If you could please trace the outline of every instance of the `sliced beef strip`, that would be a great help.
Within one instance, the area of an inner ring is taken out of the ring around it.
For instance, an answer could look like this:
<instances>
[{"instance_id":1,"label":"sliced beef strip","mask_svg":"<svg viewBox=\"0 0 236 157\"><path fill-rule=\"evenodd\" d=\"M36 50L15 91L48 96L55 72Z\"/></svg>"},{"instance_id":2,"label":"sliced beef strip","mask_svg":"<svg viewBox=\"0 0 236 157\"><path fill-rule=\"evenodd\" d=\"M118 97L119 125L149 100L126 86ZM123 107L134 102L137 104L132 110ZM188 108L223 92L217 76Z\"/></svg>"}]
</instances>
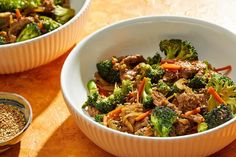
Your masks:
<instances>
[{"instance_id":1,"label":"sliced beef strip","mask_svg":"<svg viewBox=\"0 0 236 157\"><path fill-rule=\"evenodd\" d=\"M177 101L174 102L177 104L175 104L178 108L180 110L184 113L188 111L190 111L198 107L205 106L207 105L207 100L208 100L204 94L187 93L183 92L185 93L179 94L177 95L176 98Z\"/></svg>"}]
</instances>

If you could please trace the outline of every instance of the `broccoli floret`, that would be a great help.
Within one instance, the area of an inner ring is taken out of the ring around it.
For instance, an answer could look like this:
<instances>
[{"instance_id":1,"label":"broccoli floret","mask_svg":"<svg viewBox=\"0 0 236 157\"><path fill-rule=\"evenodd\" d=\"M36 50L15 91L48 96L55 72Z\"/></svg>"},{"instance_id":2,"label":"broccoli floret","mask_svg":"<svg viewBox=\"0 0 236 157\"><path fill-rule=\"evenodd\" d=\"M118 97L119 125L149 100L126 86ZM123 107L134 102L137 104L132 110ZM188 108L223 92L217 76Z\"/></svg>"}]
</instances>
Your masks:
<instances>
[{"instance_id":1,"label":"broccoli floret","mask_svg":"<svg viewBox=\"0 0 236 157\"><path fill-rule=\"evenodd\" d=\"M111 60L105 60L103 61L102 61L98 63L97 63L96 67L97 65L97 69L100 76L105 80L110 83L120 82L120 75L119 71L117 71L113 69L113 65Z\"/></svg>"},{"instance_id":2,"label":"broccoli floret","mask_svg":"<svg viewBox=\"0 0 236 157\"><path fill-rule=\"evenodd\" d=\"M179 39L172 39L168 40L162 40L159 45L161 51L166 55L166 59L172 59L187 60L191 61L196 60L198 60L198 55L196 50L189 41L183 41Z\"/></svg>"},{"instance_id":3,"label":"broccoli floret","mask_svg":"<svg viewBox=\"0 0 236 157\"><path fill-rule=\"evenodd\" d=\"M188 84L190 88L196 89L205 88L205 87L207 84L207 79L203 76L195 76L190 80L189 84Z\"/></svg>"},{"instance_id":4,"label":"broccoli floret","mask_svg":"<svg viewBox=\"0 0 236 157\"><path fill-rule=\"evenodd\" d=\"M64 2L64 0L54 0L54 5L62 5Z\"/></svg>"},{"instance_id":5,"label":"broccoli floret","mask_svg":"<svg viewBox=\"0 0 236 157\"><path fill-rule=\"evenodd\" d=\"M171 87L169 87L162 79L158 81L157 86L157 90L163 94L166 95L171 91Z\"/></svg>"},{"instance_id":6,"label":"broccoli floret","mask_svg":"<svg viewBox=\"0 0 236 157\"><path fill-rule=\"evenodd\" d=\"M5 37L4 36L0 36L0 45L6 44L7 42Z\"/></svg>"},{"instance_id":7,"label":"broccoli floret","mask_svg":"<svg viewBox=\"0 0 236 157\"><path fill-rule=\"evenodd\" d=\"M38 24L32 23L28 24L27 24L25 28L21 31L16 41L18 42L23 41L37 37L41 35L41 32L37 25Z\"/></svg>"},{"instance_id":8,"label":"broccoli floret","mask_svg":"<svg viewBox=\"0 0 236 157\"><path fill-rule=\"evenodd\" d=\"M197 127L198 132L202 132L207 130L208 128L208 127L207 123L203 122L198 124L198 129Z\"/></svg>"},{"instance_id":9,"label":"broccoli floret","mask_svg":"<svg viewBox=\"0 0 236 157\"><path fill-rule=\"evenodd\" d=\"M23 9L27 7L28 3L26 0L0 0L0 12L11 11L15 11L15 9Z\"/></svg>"},{"instance_id":10,"label":"broccoli floret","mask_svg":"<svg viewBox=\"0 0 236 157\"><path fill-rule=\"evenodd\" d=\"M147 64L151 65L155 64L159 64L162 58L161 57L159 53L157 53L152 57L148 57L147 60Z\"/></svg>"},{"instance_id":11,"label":"broccoli floret","mask_svg":"<svg viewBox=\"0 0 236 157\"><path fill-rule=\"evenodd\" d=\"M158 136L165 137L169 136L169 134L172 128L174 123L175 123L177 118L177 113L176 115L175 111L170 108L166 106L156 106L153 111L151 115L151 122L154 128L155 134Z\"/></svg>"},{"instance_id":12,"label":"broccoli floret","mask_svg":"<svg viewBox=\"0 0 236 157\"><path fill-rule=\"evenodd\" d=\"M128 80L123 80L122 83L121 87L116 86L113 93L110 96L106 97L100 95L96 83L92 80L88 82L87 86L89 93L87 100L85 104L88 105L92 106L99 110L102 113L107 113L112 110L116 108L117 104L118 104L122 103L127 94L132 90L132 82Z\"/></svg>"},{"instance_id":13,"label":"broccoli floret","mask_svg":"<svg viewBox=\"0 0 236 157\"><path fill-rule=\"evenodd\" d=\"M61 26L61 24L55 21L51 18L45 16L41 16L38 18L42 21L44 33L47 33L54 30L55 29Z\"/></svg>"},{"instance_id":14,"label":"broccoli floret","mask_svg":"<svg viewBox=\"0 0 236 157\"><path fill-rule=\"evenodd\" d=\"M167 94L166 97L169 97L176 93L180 93L184 90L179 89L174 83L171 87L170 85L170 89Z\"/></svg>"},{"instance_id":15,"label":"broccoli floret","mask_svg":"<svg viewBox=\"0 0 236 157\"><path fill-rule=\"evenodd\" d=\"M53 13L55 16L55 20L60 23L63 24L64 24L72 18L75 14L75 10L70 8L66 8L59 5L56 5L54 11L53 9Z\"/></svg>"},{"instance_id":16,"label":"broccoli floret","mask_svg":"<svg viewBox=\"0 0 236 157\"><path fill-rule=\"evenodd\" d=\"M158 80L159 80L163 77L164 73L164 71L161 67L161 66L157 64L153 64L150 69L147 69L146 73L146 77L148 77L152 79L150 80L154 83L158 82Z\"/></svg>"},{"instance_id":17,"label":"broccoli floret","mask_svg":"<svg viewBox=\"0 0 236 157\"><path fill-rule=\"evenodd\" d=\"M140 72L138 76L141 78L147 77L150 78L152 83L157 83L159 79L160 80L163 76L165 71L160 67L161 66L157 64L153 64L152 66L148 64L142 63L140 63Z\"/></svg>"},{"instance_id":18,"label":"broccoli floret","mask_svg":"<svg viewBox=\"0 0 236 157\"><path fill-rule=\"evenodd\" d=\"M233 118L233 115L230 109L230 107L222 104L222 105L219 106L213 109L204 116L206 124L207 122L208 128L209 129L210 129L218 126L228 121Z\"/></svg>"},{"instance_id":19,"label":"broccoli floret","mask_svg":"<svg viewBox=\"0 0 236 157\"><path fill-rule=\"evenodd\" d=\"M0 12L11 11L15 11L15 9L19 9L32 8L39 7L37 6L41 5L41 1L39 0L0 0Z\"/></svg>"},{"instance_id":20,"label":"broccoli floret","mask_svg":"<svg viewBox=\"0 0 236 157\"><path fill-rule=\"evenodd\" d=\"M145 77L143 81L144 81L144 85L143 90L141 96L141 103L143 104L144 108L153 108L154 104L153 105L152 91L152 87L151 80L152 79L148 78Z\"/></svg>"},{"instance_id":21,"label":"broccoli floret","mask_svg":"<svg viewBox=\"0 0 236 157\"><path fill-rule=\"evenodd\" d=\"M95 115L94 119L96 120L94 121L101 123L103 120L103 116L104 118L105 114L98 114L96 115Z\"/></svg>"},{"instance_id":22,"label":"broccoli floret","mask_svg":"<svg viewBox=\"0 0 236 157\"><path fill-rule=\"evenodd\" d=\"M86 104L91 105L89 106L94 106L96 103L99 97L100 97L98 88L97 87L96 83L92 80L90 80L87 84L87 88L89 93Z\"/></svg>"},{"instance_id":23,"label":"broccoli floret","mask_svg":"<svg viewBox=\"0 0 236 157\"><path fill-rule=\"evenodd\" d=\"M233 81L229 77L222 75L218 73L214 73L211 78L210 78L208 82L207 87L213 87L221 97L224 101L225 103L229 105L233 114L236 114L236 86ZM208 101L208 110L211 111L211 110L219 105L217 101L216 101L212 95L211 95Z\"/></svg>"},{"instance_id":24,"label":"broccoli floret","mask_svg":"<svg viewBox=\"0 0 236 157\"><path fill-rule=\"evenodd\" d=\"M210 79L209 78L208 86L211 86L217 88L218 85L222 87L226 85L230 86L234 84L233 80L230 78L224 75L222 75L218 73L214 73L214 75L213 73Z\"/></svg>"},{"instance_id":25,"label":"broccoli floret","mask_svg":"<svg viewBox=\"0 0 236 157\"><path fill-rule=\"evenodd\" d=\"M129 92L133 90L133 85L131 81L127 80L123 80L122 83L121 87L117 87L116 85L112 95L110 96L109 96L112 102L118 104L123 103L123 101L126 96Z\"/></svg>"}]
</instances>

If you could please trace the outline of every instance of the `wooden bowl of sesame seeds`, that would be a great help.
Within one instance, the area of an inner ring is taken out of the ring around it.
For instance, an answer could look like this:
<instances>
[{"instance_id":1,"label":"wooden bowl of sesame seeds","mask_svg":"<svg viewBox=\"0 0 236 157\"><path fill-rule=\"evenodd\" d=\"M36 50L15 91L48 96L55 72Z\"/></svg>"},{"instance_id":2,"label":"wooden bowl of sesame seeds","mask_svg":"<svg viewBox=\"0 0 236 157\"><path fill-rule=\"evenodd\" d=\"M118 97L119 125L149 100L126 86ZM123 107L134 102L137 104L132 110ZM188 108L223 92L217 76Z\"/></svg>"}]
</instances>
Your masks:
<instances>
[{"instance_id":1,"label":"wooden bowl of sesame seeds","mask_svg":"<svg viewBox=\"0 0 236 157\"><path fill-rule=\"evenodd\" d=\"M31 123L32 119L32 109L29 103L26 99L19 95L14 93L0 92L0 153L5 151L20 141L23 135Z\"/></svg>"}]
</instances>

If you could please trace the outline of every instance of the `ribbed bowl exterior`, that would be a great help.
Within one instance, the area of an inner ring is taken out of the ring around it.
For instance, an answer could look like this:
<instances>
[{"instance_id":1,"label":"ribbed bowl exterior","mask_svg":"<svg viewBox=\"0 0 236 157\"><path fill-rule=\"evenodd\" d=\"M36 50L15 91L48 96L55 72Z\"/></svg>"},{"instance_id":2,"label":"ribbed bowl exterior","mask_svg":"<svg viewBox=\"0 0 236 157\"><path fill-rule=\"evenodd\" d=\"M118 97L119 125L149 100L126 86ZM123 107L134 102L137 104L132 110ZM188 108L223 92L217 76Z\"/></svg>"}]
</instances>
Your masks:
<instances>
[{"instance_id":1,"label":"ribbed bowl exterior","mask_svg":"<svg viewBox=\"0 0 236 157\"><path fill-rule=\"evenodd\" d=\"M50 62L63 54L74 45L78 42L81 37L80 35L84 25L89 8L89 4L83 11L78 18L78 15L75 20L65 27L53 33L47 34L43 37L39 37L38 39L27 42L23 44L19 44L0 47L0 55L1 59L0 66L0 74L6 74L20 72L28 70Z\"/></svg>"},{"instance_id":2,"label":"ribbed bowl exterior","mask_svg":"<svg viewBox=\"0 0 236 157\"><path fill-rule=\"evenodd\" d=\"M120 56L130 54L137 52L147 57L153 55L156 50L156 46L161 40L171 38L177 38L186 39L196 44L200 59L203 60L207 59L211 63L213 63L218 66L231 65L236 68L235 55L236 36L231 32L219 26L200 20L191 18L170 16L148 16L131 19L114 24L97 31L87 37L74 48L67 58L63 66L61 76L61 85L64 98L69 109L79 127L90 140L106 151L116 156L123 157L201 157L210 155L221 149L233 141L236 137L236 118L217 127L200 133L183 136L173 137L143 137L117 131L106 127L94 121L81 107L87 99L87 81L89 81L97 70L95 64L101 60L113 56ZM236 75L234 69L231 73L235 81ZM222 60L222 52L224 52L224 57Z\"/></svg>"},{"instance_id":3,"label":"ribbed bowl exterior","mask_svg":"<svg viewBox=\"0 0 236 157\"><path fill-rule=\"evenodd\" d=\"M85 133L85 135L97 145L106 151L116 156L123 157L204 157L214 153L223 148L229 144L234 140L236 132L236 122L223 128L207 134L185 138L171 139L163 139L163 140L151 138L136 138L136 137L117 133L112 131L107 131L101 127L95 125L84 119L72 106L68 105L71 112L80 129Z\"/></svg>"}]
</instances>

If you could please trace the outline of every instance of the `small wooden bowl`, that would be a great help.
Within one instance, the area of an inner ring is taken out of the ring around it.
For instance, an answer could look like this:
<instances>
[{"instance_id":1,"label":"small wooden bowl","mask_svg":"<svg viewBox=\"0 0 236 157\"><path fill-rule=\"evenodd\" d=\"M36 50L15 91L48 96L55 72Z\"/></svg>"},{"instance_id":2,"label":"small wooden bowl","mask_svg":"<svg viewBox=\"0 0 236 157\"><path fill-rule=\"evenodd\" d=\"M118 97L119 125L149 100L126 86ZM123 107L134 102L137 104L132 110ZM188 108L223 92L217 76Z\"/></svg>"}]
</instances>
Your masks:
<instances>
[{"instance_id":1,"label":"small wooden bowl","mask_svg":"<svg viewBox=\"0 0 236 157\"><path fill-rule=\"evenodd\" d=\"M7 150L13 146L14 145L21 141L23 135L31 123L32 121L32 109L29 102L23 97L19 95L14 93L0 92L0 103L8 105L11 105L16 107L24 114L26 121L26 123L24 127L21 131L11 138L5 141L0 143L0 153L1 153Z\"/></svg>"}]
</instances>

